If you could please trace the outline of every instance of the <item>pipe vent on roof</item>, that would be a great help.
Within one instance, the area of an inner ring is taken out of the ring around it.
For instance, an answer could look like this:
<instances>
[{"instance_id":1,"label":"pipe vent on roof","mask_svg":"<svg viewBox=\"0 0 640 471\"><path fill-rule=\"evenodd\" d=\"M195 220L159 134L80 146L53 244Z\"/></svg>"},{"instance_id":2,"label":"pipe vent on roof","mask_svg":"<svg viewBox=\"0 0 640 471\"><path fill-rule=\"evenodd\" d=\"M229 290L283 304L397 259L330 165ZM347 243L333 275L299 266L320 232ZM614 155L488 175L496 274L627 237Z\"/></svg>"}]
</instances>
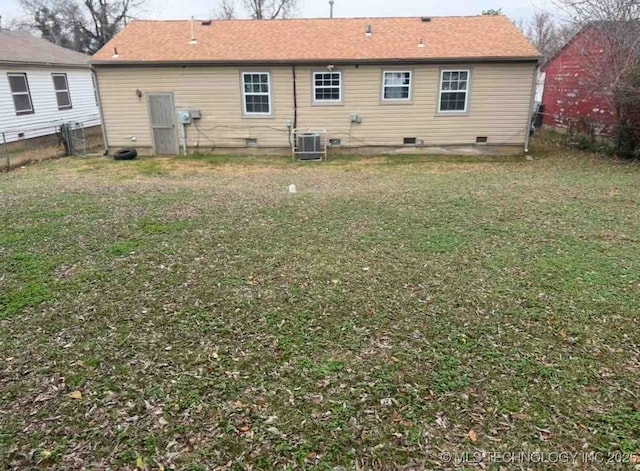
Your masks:
<instances>
[{"instance_id":1,"label":"pipe vent on roof","mask_svg":"<svg viewBox=\"0 0 640 471\"><path fill-rule=\"evenodd\" d=\"M365 35L368 37L372 36L372 27L371 25L367 25L365 31Z\"/></svg>"},{"instance_id":2,"label":"pipe vent on roof","mask_svg":"<svg viewBox=\"0 0 640 471\"><path fill-rule=\"evenodd\" d=\"M188 44L195 45L197 44L197 40L195 36L195 29L194 22L194 18L192 15L190 24L191 32L191 38Z\"/></svg>"}]
</instances>

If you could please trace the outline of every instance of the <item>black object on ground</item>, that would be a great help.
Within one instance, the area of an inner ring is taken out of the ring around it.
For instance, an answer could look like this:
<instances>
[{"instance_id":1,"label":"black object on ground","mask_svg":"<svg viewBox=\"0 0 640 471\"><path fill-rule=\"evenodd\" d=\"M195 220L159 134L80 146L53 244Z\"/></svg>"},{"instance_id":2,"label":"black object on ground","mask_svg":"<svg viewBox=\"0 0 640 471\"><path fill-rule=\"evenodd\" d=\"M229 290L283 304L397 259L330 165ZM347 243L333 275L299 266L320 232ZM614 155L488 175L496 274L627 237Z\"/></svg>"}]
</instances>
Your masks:
<instances>
[{"instance_id":1,"label":"black object on ground","mask_svg":"<svg viewBox=\"0 0 640 471\"><path fill-rule=\"evenodd\" d=\"M132 160L136 158L137 157L137 153L136 149L121 149L117 151L116 151L114 155L114 160Z\"/></svg>"}]
</instances>

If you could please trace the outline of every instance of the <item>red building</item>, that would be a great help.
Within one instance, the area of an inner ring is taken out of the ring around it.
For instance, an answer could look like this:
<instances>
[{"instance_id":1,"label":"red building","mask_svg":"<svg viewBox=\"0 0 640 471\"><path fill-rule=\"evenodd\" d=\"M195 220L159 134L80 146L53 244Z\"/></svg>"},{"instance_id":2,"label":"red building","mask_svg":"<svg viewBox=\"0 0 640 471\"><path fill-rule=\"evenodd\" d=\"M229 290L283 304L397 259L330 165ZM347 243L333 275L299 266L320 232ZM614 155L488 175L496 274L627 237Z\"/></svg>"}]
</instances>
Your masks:
<instances>
[{"instance_id":1,"label":"red building","mask_svg":"<svg viewBox=\"0 0 640 471\"><path fill-rule=\"evenodd\" d=\"M596 125L600 132L606 132L607 127L616 123L615 112L612 102L611 90L598 84L608 82L600 79L607 73L607 61L609 60L611 43L596 27L592 26L582 30L542 68L546 75L542 102L544 109L543 125L565 128L572 124L588 122Z\"/></svg>"}]
</instances>

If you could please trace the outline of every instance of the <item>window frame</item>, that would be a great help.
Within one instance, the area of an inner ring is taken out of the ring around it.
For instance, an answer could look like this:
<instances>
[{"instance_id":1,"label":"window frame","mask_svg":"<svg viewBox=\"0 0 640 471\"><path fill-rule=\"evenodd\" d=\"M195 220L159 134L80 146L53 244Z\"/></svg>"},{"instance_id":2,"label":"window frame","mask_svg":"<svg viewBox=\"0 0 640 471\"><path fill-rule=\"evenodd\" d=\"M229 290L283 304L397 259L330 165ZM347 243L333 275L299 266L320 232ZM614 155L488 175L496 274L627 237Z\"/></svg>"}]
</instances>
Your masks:
<instances>
[{"instance_id":1,"label":"window frame","mask_svg":"<svg viewBox=\"0 0 640 471\"><path fill-rule=\"evenodd\" d=\"M343 104L343 74L341 70L334 70L330 71L326 70L315 70L311 72L312 90L312 103L315 105L338 105ZM338 87L332 85L327 87L328 86L317 86L316 81L316 74L337 74L339 78L339 83ZM337 88L339 93L339 99L336 100L334 99L327 100L327 99L318 100L317 97L316 92L318 88L323 89L333 89Z\"/></svg>"},{"instance_id":2,"label":"window frame","mask_svg":"<svg viewBox=\"0 0 640 471\"><path fill-rule=\"evenodd\" d=\"M413 70L402 69L404 70L382 70L381 95L381 102L402 103L412 102L413 92ZM409 74L408 94L407 98L385 98L385 92L387 88L402 88L406 85L385 85L386 74Z\"/></svg>"},{"instance_id":3,"label":"window frame","mask_svg":"<svg viewBox=\"0 0 640 471\"><path fill-rule=\"evenodd\" d=\"M33 114L35 113L35 111L31 94L27 73L21 72L8 72L7 77L9 88L14 106L16 116L21 116ZM24 78L26 88L26 92L14 92L11 87L10 77L20 77ZM28 98L30 106L30 110L18 111L14 97L17 95L26 95Z\"/></svg>"},{"instance_id":4,"label":"window frame","mask_svg":"<svg viewBox=\"0 0 640 471\"><path fill-rule=\"evenodd\" d=\"M51 74L53 84L54 88L54 92L56 96L56 102L58 106L58 111L64 111L69 110L73 108L70 90L67 73L56 73ZM68 98L69 105L61 106L58 99L58 93L66 93ZM59 90L56 87L55 77L63 77L65 82L66 88Z\"/></svg>"},{"instance_id":5,"label":"window frame","mask_svg":"<svg viewBox=\"0 0 640 471\"><path fill-rule=\"evenodd\" d=\"M437 114L451 115L452 114L468 114L469 110L469 99L471 88L472 70L468 68L466 69L442 69L440 70ZM443 90L444 73L463 72L467 73L466 88L464 91L458 90ZM465 101L464 110L442 110L442 99L443 93L461 93L465 92Z\"/></svg>"},{"instance_id":6,"label":"window frame","mask_svg":"<svg viewBox=\"0 0 640 471\"><path fill-rule=\"evenodd\" d=\"M240 82L242 98L242 113L244 117L253 118L266 118L274 116L273 115L272 80L270 71L260 70L242 70L240 76ZM255 74L266 75L267 78L268 93L257 93L253 92L247 93L245 89L245 77L249 75L257 75ZM247 112L247 96L268 96L269 112Z\"/></svg>"}]
</instances>

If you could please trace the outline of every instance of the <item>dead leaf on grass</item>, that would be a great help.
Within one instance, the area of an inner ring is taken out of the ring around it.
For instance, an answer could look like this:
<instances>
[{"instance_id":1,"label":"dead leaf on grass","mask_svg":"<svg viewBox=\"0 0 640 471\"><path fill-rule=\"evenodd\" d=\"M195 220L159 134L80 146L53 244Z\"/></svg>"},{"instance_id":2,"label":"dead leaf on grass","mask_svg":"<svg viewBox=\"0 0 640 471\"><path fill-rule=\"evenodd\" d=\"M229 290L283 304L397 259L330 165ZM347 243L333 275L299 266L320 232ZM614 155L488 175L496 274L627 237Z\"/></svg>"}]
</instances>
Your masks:
<instances>
[{"instance_id":1,"label":"dead leaf on grass","mask_svg":"<svg viewBox=\"0 0 640 471\"><path fill-rule=\"evenodd\" d=\"M275 427L269 427L268 429L267 427L267 431L272 434L275 435L282 437L286 436L277 428Z\"/></svg>"},{"instance_id":2,"label":"dead leaf on grass","mask_svg":"<svg viewBox=\"0 0 640 471\"><path fill-rule=\"evenodd\" d=\"M443 428L447 428L448 426L448 420L444 414L440 413L438 413L436 419L436 424Z\"/></svg>"},{"instance_id":3,"label":"dead leaf on grass","mask_svg":"<svg viewBox=\"0 0 640 471\"><path fill-rule=\"evenodd\" d=\"M398 423L407 428L411 428L413 427L413 423L404 419L399 413L394 410L392 413L391 418L393 422Z\"/></svg>"},{"instance_id":4,"label":"dead leaf on grass","mask_svg":"<svg viewBox=\"0 0 640 471\"><path fill-rule=\"evenodd\" d=\"M77 390L69 394L69 397L73 399L82 399L82 392Z\"/></svg>"},{"instance_id":5,"label":"dead leaf on grass","mask_svg":"<svg viewBox=\"0 0 640 471\"><path fill-rule=\"evenodd\" d=\"M265 420L265 424L270 425L271 425L277 422L278 418L277 416L270 416Z\"/></svg>"},{"instance_id":6,"label":"dead leaf on grass","mask_svg":"<svg viewBox=\"0 0 640 471\"><path fill-rule=\"evenodd\" d=\"M319 395L309 395L308 397L314 404L318 405L322 403L324 399L323 395L321 394L317 394Z\"/></svg>"},{"instance_id":7,"label":"dead leaf on grass","mask_svg":"<svg viewBox=\"0 0 640 471\"><path fill-rule=\"evenodd\" d=\"M470 440L475 443L477 440L477 434L473 429L469 431L468 434Z\"/></svg>"}]
</instances>

